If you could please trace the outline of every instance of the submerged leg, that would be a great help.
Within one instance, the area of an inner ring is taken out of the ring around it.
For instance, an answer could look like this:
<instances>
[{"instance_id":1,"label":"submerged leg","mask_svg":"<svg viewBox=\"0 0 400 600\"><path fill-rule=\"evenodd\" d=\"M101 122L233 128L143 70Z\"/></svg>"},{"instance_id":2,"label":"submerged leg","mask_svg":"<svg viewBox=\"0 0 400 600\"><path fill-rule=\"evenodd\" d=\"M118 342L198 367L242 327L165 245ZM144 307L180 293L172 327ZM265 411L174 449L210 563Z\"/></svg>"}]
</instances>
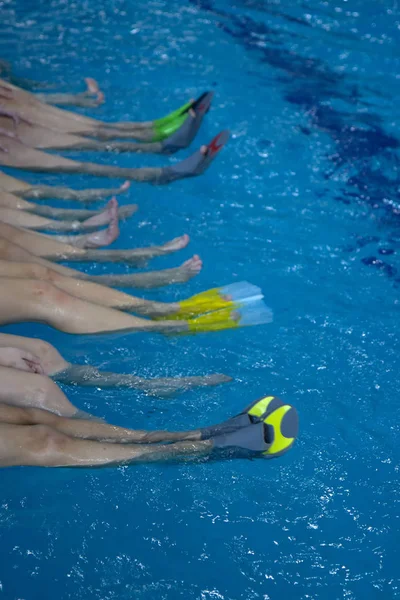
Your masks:
<instances>
[{"instance_id":1,"label":"submerged leg","mask_svg":"<svg viewBox=\"0 0 400 600\"><path fill-rule=\"evenodd\" d=\"M87 365L70 365L67 369L53 375L53 380L67 384L74 384L87 387L110 388L124 388L140 390L149 395L160 397L170 397L198 387L212 387L233 381L231 377L220 373L203 376L174 377L147 379L131 374L124 374L100 370L94 367Z\"/></svg>"},{"instance_id":2,"label":"submerged leg","mask_svg":"<svg viewBox=\"0 0 400 600\"><path fill-rule=\"evenodd\" d=\"M187 281L198 274L202 267L202 263L199 257L195 256L178 267L161 271L151 271L144 273L133 274L103 275L95 276L51 262L35 255L21 246L0 237L0 260L14 262L22 262L29 263L33 266L38 265L67 276L73 277L87 281L91 281L114 287L131 287L147 289L168 285L174 283L182 283ZM37 277L33 273L31 277Z\"/></svg>"},{"instance_id":3,"label":"submerged leg","mask_svg":"<svg viewBox=\"0 0 400 600\"><path fill-rule=\"evenodd\" d=\"M233 379L225 374L214 374L202 376L145 379L136 375L103 371L89 365L78 365L72 364L65 360L54 346L42 340L35 338L30 338L0 333L0 365L26 370L23 365L5 363L1 356L1 351L12 347L18 350L40 369L40 373L52 376L53 380L66 384L73 384L82 386L108 388L116 387L120 388L137 389L153 396L166 397L198 387L215 386L229 382ZM8 359L13 358L8 355Z\"/></svg>"},{"instance_id":4,"label":"submerged leg","mask_svg":"<svg viewBox=\"0 0 400 600\"><path fill-rule=\"evenodd\" d=\"M29 252L37 256L54 260L64 260L84 262L92 261L101 262L120 262L135 265L140 265L157 256L163 256L174 252L186 247L189 242L189 237L185 235L159 246L154 246L147 248L140 248L128 250L88 250L80 249L70 245L59 242L41 234L31 231L20 229L8 224L0 222L0 237L20 246Z\"/></svg>"},{"instance_id":5,"label":"submerged leg","mask_svg":"<svg viewBox=\"0 0 400 600\"><path fill-rule=\"evenodd\" d=\"M46 230L51 231L56 231L75 232L95 229L101 226L107 225L112 221L117 219L118 213L118 204L116 198L112 198L109 202L105 209L83 221L68 221L55 220L34 214L32 212L16 209L0 207L0 221L18 227L20 227L34 231Z\"/></svg>"},{"instance_id":6,"label":"submerged leg","mask_svg":"<svg viewBox=\"0 0 400 600\"><path fill-rule=\"evenodd\" d=\"M60 235L45 235L49 238L59 242L68 244L77 248L86 249L92 249L107 246L113 243L119 236L120 231L117 216L111 220L111 221L108 227L105 229L91 233L79 235L62 236Z\"/></svg>"},{"instance_id":7,"label":"submerged leg","mask_svg":"<svg viewBox=\"0 0 400 600\"><path fill-rule=\"evenodd\" d=\"M59 186L53 186L39 185L20 190L14 190L11 192L20 197L35 199L49 199L70 200L82 202L97 202L97 201L112 195L118 195L128 190L130 186L130 181L125 181L119 188L75 190L70 188ZM0 180L0 188L1 186L1 178Z\"/></svg>"},{"instance_id":8,"label":"submerged leg","mask_svg":"<svg viewBox=\"0 0 400 600\"><path fill-rule=\"evenodd\" d=\"M167 285L184 283L188 281L199 274L202 268L202 262L199 256L195 255L178 267L156 271L151 271L142 273L122 274L89 275L81 273L76 277L86 280L95 282L114 287L131 287L145 289L150 289L162 287Z\"/></svg>"},{"instance_id":9,"label":"submerged leg","mask_svg":"<svg viewBox=\"0 0 400 600\"><path fill-rule=\"evenodd\" d=\"M31 204L32 205L22 210L43 216L58 219L70 221L82 221L94 216L100 215L103 211L103 209L98 210L82 209L71 209L55 208L47 205ZM117 216L119 220L127 219L138 211L138 204L130 204L118 207Z\"/></svg>"}]
</instances>

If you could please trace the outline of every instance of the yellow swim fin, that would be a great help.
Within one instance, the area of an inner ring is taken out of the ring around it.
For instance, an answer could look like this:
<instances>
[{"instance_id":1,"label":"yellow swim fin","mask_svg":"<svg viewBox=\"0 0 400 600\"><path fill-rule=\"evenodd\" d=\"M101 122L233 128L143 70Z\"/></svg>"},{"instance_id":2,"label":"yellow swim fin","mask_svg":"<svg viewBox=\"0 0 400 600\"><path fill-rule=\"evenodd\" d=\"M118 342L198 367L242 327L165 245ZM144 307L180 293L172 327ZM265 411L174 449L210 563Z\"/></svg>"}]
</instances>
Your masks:
<instances>
[{"instance_id":1,"label":"yellow swim fin","mask_svg":"<svg viewBox=\"0 0 400 600\"><path fill-rule=\"evenodd\" d=\"M266 324L273 321L273 313L260 298L244 301L239 307L235 302L233 307L228 307L195 317L188 320L189 332L194 333L232 329L248 326Z\"/></svg>"},{"instance_id":2,"label":"yellow swim fin","mask_svg":"<svg viewBox=\"0 0 400 600\"><path fill-rule=\"evenodd\" d=\"M167 317L169 319L189 319L195 316L227 308L240 308L242 302L251 299L262 299L263 296L260 288L247 282L243 281L221 287L214 288L197 294L186 300L179 302L180 309L179 312Z\"/></svg>"}]
</instances>

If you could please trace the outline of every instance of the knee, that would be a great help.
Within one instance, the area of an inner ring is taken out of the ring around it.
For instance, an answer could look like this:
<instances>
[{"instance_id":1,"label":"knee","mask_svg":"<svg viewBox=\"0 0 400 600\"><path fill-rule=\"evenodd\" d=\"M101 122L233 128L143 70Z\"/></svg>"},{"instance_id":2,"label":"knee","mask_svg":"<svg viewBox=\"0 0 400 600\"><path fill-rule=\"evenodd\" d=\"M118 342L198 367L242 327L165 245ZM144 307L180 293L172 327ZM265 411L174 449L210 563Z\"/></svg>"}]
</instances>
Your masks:
<instances>
[{"instance_id":1,"label":"knee","mask_svg":"<svg viewBox=\"0 0 400 600\"><path fill-rule=\"evenodd\" d=\"M36 377L35 402L38 407L44 411L49 411L58 415L66 417L71 417L76 413L76 409L69 401L65 395L55 382L46 376L38 375Z\"/></svg>"},{"instance_id":2,"label":"knee","mask_svg":"<svg viewBox=\"0 0 400 600\"><path fill-rule=\"evenodd\" d=\"M27 444L30 452L42 459L44 463L49 464L49 460L43 460L47 457L57 456L64 451L68 438L67 436L59 432L47 425L40 424L38 425L34 425L30 428L29 437Z\"/></svg>"},{"instance_id":3,"label":"knee","mask_svg":"<svg viewBox=\"0 0 400 600\"><path fill-rule=\"evenodd\" d=\"M31 296L33 302L44 308L47 303L58 306L65 304L69 298L68 294L67 294L53 285L50 281L33 279L26 282L25 285Z\"/></svg>"},{"instance_id":4,"label":"knee","mask_svg":"<svg viewBox=\"0 0 400 600\"><path fill-rule=\"evenodd\" d=\"M53 347L50 343L40 339L33 339L33 345L32 352L45 363L50 362L54 359L59 358L60 355L54 346Z\"/></svg>"},{"instance_id":5,"label":"knee","mask_svg":"<svg viewBox=\"0 0 400 600\"><path fill-rule=\"evenodd\" d=\"M54 286L50 282L39 280L38 281L34 280L30 280L28 286L29 284L29 290L32 295L39 298L44 298L51 297L52 294L54 294L55 290Z\"/></svg>"},{"instance_id":6,"label":"knee","mask_svg":"<svg viewBox=\"0 0 400 600\"><path fill-rule=\"evenodd\" d=\"M30 273L32 277L39 280L53 282L57 278L55 277L56 273L51 269L47 267L37 264L32 264L30 267Z\"/></svg>"},{"instance_id":7,"label":"knee","mask_svg":"<svg viewBox=\"0 0 400 600\"><path fill-rule=\"evenodd\" d=\"M32 351L40 360L42 366L47 376L65 370L71 364L63 358L56 348L44 340L36 339Z\"/></svg>"}]
</instances>

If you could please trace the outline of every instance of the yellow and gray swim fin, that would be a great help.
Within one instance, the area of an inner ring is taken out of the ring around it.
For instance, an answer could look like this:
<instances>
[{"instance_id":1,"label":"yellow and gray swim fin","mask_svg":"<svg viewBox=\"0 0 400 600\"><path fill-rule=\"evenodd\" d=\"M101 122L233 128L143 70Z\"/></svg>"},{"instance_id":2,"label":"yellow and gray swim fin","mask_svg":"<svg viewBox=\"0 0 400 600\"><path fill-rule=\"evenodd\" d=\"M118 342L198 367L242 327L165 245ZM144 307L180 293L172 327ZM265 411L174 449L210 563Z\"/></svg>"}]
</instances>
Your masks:
<instances>
[{"instance_id":1,"label":"yellow and gray swim fin","mask_svg":"<svg viewBox=\"0 0 400 600\"><path fill-rule=\"evenodd\" d=\"M274 320L272 311L263 301L259 296L238 302L231 302L227 307L194 317L187 320L189 329L189 333L195 333L233 329L250 326L270 323Z\"/></svg>"},{"instance_id":2,"label":"yellow and gray swim fin","mask_svg":"<svg viewBox=\"0 0 400 600\"><path fill-rule=\"evenodd\" d=\"M244 301L252 299L262 300L263 296L261 289L258 287L245 281L242 281L228 285L211 289L200 293L178 303L180 307L179 312L165 318L172 319L189 319L195 316L223 309L232 308L239 308Z\"/></svg>"}]
</instances>

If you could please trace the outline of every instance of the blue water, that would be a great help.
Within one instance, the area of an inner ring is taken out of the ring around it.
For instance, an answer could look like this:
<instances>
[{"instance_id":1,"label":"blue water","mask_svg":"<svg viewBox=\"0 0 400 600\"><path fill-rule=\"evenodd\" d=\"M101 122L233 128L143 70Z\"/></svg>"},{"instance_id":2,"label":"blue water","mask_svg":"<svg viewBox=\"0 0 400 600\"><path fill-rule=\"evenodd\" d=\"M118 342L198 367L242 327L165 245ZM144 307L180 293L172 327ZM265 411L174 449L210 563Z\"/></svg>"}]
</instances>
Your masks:
<instances>
[{"instance_id":1,"label":"blue water","mask_svg":"<svg viewBox=\"0 0 400 600\"><path fill-rule=\"evenodd\" d=\"M178 340L140 334L102 341L74 338L35 324L8 327L3 330L41 336L55 344L68 359L148 376L225 372L235 377L234 383L218 389L188 393L174 400L149 399L137 392L65 389L73 402L116 423L141 428L186 428L225 419L262 394L275 393L296 405L301 418L301 435L292 451L277 461L240 461L95 470L14 469L1 471L0 596L8 600L64 599L251 600L351 600L399 597L399 350L400 216L399 173L400 11L396 1L314 1L218 0L87 1L15 2L0 2L0 56L13 60L17 74L56 83L58 89L79 89L83 76L91 75L102 81L108 102L97 114L109 120L159 116L207 88L216 90L215 101L196 142L206 142L221 129L230 127L233 138L206 176L160 188L134 184L124 202L139 202L141 212L121 228L120 248L157 243L186 232L192 236L191 247L175 256L154 261L153 268L175 265L197 252L206 264L200 276L186 285L146 294L151 299L174 300L214 286L247 279L261 286L276 316L273 325ZM122 165L161 164L165 158L87 155L91 159ZM68 182L76 187L105 182L76 177L40 176L42 183ZM109 266L88 267L94 272L108 272Z\"/></svg>"}]
</instances>

